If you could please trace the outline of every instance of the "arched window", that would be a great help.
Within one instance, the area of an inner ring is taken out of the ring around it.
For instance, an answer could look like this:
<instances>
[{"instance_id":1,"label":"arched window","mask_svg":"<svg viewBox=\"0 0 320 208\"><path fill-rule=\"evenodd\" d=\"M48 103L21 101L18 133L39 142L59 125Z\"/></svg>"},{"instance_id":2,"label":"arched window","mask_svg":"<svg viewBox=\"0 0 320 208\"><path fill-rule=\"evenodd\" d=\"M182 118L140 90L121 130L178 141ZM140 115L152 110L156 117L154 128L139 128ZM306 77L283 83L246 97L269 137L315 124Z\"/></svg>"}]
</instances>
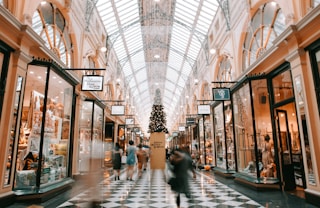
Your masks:
<instances>
[{"instance_id":1,"label":"arched window","mask_svg":"<svg viewBox=\"0 0 320 208\"><path fill-rule=\"evenodd\" d=\"M40 35L45 42L46 46L54 52L54 53L66 66L71 67L71 49L72 45L67 27L66 26L66 22L61 12L50 3L46 3L44 4L40 4L36 12L34 13L32 21L32 27L36 33Z\"/></svg>"},{"instance_id":2,"label":"arched window","mask_svg":"<svg viewBox=\"0 0 320 208\"><path fill-rule=\"evenodd\" d=\"M231 81L233 80L232 67L229 58L225 56L224 55L221 61L220 60L219 68L217 76L217 81Z\"/></svg>"},{"instance_id":3,"label":"arched window","mask_svg":"<svg viewBox=\"0 0 320 208\"><path fill-rule=\"evenodd\" d=\"M251 21L249 29L247 33L243 47L243 66L242 70L247 69L251 64L255 62L257 58L261 56L266 50L272 46L272 42L284 31L285 27L285 18L278 4L274 2L270 2L265 4L256 12Z\"/></svg>"}]
</instances>

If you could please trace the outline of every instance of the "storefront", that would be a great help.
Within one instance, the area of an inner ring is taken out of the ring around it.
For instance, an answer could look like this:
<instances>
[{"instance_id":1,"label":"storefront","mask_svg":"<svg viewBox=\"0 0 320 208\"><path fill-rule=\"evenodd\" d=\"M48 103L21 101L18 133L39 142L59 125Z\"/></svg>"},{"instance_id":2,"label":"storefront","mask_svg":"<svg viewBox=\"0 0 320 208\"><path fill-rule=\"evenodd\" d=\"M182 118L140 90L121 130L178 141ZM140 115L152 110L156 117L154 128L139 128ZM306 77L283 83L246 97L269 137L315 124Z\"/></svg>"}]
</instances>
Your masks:
<instances>
[{"instance_id":1,"label":"storefront","mask_svg":"<svg viewBox=\"0 0 320 208\"><path fill-rule=\"evenodd\" d=\"M13 121L11 125L10 139L10 143L7 155L6 167L3 182L4 180L4 186L9 185L11 180L11 173L13 169L12 163L13 153L14 136L15 134L17 122L17 117L19 101L21 88L21 77L20 77L17 84L16 93L16 97L15 101L14 112ZM2 110L4 102L4 95L6 91L6 84L10 57L10 53L12 49L4 43L5 42L0 41L0 122L4 122L5 119L2 119ZM2 135L3 138L5 136L4 131Z\"/></svg>"},{"instance_id":2,"label":"storefront","mask_svg":"<svg viewBox=\"0 0 320 208\"><path fill-rule=\"evenodd\" d=\"M255 184L272 184L279 188L286 190L291 190L296 188L296 186L305 187L305 178L303 162L296 109L295 98L293 88L293 83L289 64L285 63L267 75L247 76L236 86L232 90L233 111L234 119L234 127L237 156L237 163L238 171L235 175L236 179L244 179Z\"/></svg>"},{"instance_id":3,"label":"storefront","mask_svg":"<svg viewBox=\"0 0 320 208\"><path fill-rule=\"evenodd\" d=\"M231 101L224 101L216 103L213 109L213 114L214 120L213 118L214 135L216 162L216 167L214 168L218 173L222 173L228 175L234 174L236 169L235 156L235 147L233 129L233 125L232 110Z\"/></svg>"},{"instance_id":4,"label":"storefront","mask_svg":"<svg viewBox=\"0 0 320 208\"><path fill-rule=\"evenodd\" d=\"M6 86L6 83L8 71L8 67L9 63L10 53L12 50L9 46L7 46L4 42L0 41L0 119L1 121L2 109L4 98L4 94Z\"/></svg>"},{"instance_id":5,"label":"storefront","mask_svg":"<svg viewBox=\"0 0 320 208\"><path fill-rule=\"evenodd\" d=\"M46 62L33 60L28 66L24 84L22 77L18 77L18 81L16 91L16 112L21 112L21 120L18 125L19 137L17 142L12 146L17 149L14 190L17 196L26 195L42 194L52 189L72 183L71 176L71 147L73 135L73 128L74 124L72 119L74 115L74 104L75 100L74 91L77 82L57 65L51 62ZM24 89L23 94L20 89ZM20 102L23 106L18 106ZM22 102L18 101L23 98Z\"/></svg>"},{"instance_id":6,"label":"storefront","mask_svg":"<svg viewBox=\"0 0 320 208\"><path fill-rule=\"evenodd\" d=\"M103 150L104 146L104 137L103 139L104 131L104 106L100 102L93 100L85 100L81 102L79 129L79 163L78 165L80 174L84 173L88 173L90 171L104 166L104 160L106 154ZM101 159L93 162L92 158L96 158Z\"/></svg>"},{"instance_id":7,"label":"storefront","mask_svg":"<svg viewBox=\"0 0 320 208\"><path fill-rule=\"evenodd\" d=\"M202 115L202 116L198 121L198 125L199 139L198 143L199 151L199 163L200 168L204 167L205 165L212 166L214 165L213 144L213 140L211 136L211 130L210 115Z\"/></svg>"},{"instance_id":8,"label":"storefront","mask_svg":"<svg viewBox=\"0 0 320 208\"><path fill-rule=\"evenodd\" d=\"M313 83L311 82L305 85L304 75L300 74L295 77L295 85L297 89L298 99L299 103L298 108L300 116L303 134L304 147L305 163L305 173L306 177L307 189L305 190L306 200L316 205L320 205L319 185L319 181L317 180L319 171L319 166L317 158L319 153L317 144L319 132L318 124L320 116L320 39L316 40L316 41L306 48L308 52L309 56L311 69L310 70L312 75ZM314 90L314 92L306 92L308 85L313 85L310 89ZM307 100L311 100L310 97L316 102L316 106L311 104L313 103ZM308 115L308 111L312 111ZM311 129L316 129L316 131Z\"/></svg>"}]
</instances>

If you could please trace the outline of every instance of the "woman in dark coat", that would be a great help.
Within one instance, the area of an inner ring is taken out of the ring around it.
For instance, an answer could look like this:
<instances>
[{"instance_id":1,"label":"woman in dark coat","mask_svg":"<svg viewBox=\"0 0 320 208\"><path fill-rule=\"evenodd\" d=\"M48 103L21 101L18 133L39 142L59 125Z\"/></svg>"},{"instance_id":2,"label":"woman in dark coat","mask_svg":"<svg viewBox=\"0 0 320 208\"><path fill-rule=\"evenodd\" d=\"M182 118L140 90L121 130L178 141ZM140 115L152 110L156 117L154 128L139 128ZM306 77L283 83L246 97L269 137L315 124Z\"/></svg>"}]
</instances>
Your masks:
<instances>
[{"instance_id":1,"label":"woman in dark coat","mask_svg":"<svg viewBox=\"0 0 320 208\"><path fill-rule=\"evenodd\" d=\"M119 176L120 176L121 163L122 149L120 149L120 146L118 142L114 144L116 145L115 146L114 148L112 157L113 167L115 178L115 180L120 180Z\"/></svg>"},{"instance_id":2,"label":"woman in dark coat","mask_svg":"<svg viewBox=\"0 0 320 208\"><path fill-rule=\"evenodd\" d=\"M189 180L189 174L188 170L192 171L192 161L190 157L184 152L176 149L170 157L170 162L173 166L173 170L172 171L174 175L174 177L170 179L169 184L171 185L171 189L177 193L176 203L178 208L180 207L180 193L184 193L188 199L189 197L190 199L190 192L189 183L188 178Z\"/></svg>"}]
</instances>

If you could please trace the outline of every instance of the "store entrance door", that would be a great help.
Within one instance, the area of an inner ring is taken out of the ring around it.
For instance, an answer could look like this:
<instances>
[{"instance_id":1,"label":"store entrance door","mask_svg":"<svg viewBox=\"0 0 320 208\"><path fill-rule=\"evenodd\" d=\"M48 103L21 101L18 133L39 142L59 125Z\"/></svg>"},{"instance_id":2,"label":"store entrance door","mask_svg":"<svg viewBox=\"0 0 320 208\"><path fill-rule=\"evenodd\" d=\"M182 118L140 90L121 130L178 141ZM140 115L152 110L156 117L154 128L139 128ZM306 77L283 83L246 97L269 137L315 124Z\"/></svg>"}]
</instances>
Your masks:
<instances>
[{"instance_id":1,"label":"store entrance door","mask_svg":"<svg viewBox=\"0 0 320 208\"><path fill-rule=\"evenodd\" d=\"M291 135L289 127L289 123L287 110L283 110L282 106L280 111L280 109L276 109L277 127L277 134L279 147L280 171L281 178L282 184L282 190L292 190L296 188L294 172L294 168L292 160L291 141Z\"/></svg>"}]
</instances>

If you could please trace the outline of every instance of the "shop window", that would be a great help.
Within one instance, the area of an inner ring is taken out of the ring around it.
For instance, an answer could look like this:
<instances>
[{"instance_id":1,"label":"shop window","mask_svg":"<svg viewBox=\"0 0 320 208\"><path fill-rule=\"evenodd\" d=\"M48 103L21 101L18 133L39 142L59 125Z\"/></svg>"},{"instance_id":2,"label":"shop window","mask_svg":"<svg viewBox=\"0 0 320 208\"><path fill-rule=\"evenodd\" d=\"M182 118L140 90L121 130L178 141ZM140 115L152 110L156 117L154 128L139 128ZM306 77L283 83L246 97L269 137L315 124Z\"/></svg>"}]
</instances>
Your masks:
<instances>
[{"instance_id":1,"label":"shop window","mask_svg":"<svg viewBox=\"0 0 320 208\"><path fill-rule=\"evenodd\" d=\"M12 49L7 45L1 41L0 42L0 120L1 122L2 108L4 100L4 95L6 90L6 86L8 70L9 66L10 54Z\"/></svg>"},{"instance_id":2,"label":"shop window","mask_svg":"<svg viewBox=\"0 0 320 208\"><path fill-rule=\"evenodd\" d=\"M243 47L243 62L242 60L243 65L242 69L245 70L259 58L268 49L272 46L272 42L283 32L286 26L285 23L285 18L279 5L274 2L264 4L261 8L260 6L259 10L255 14L251 20L247 33Z\"/></svg>"},{"instance_id":3,"label":"shop window","mask_svg":"<svg viewBox=\"0 0 320 208\"><path fill-rule=\"evenodd\" d=\"M2 75L2 71L4 71L3 69L4 53L0 52L0 78L1 82L0 87L0 122L1 120L2 108L4 96L5 86L4 75Z\"/></svg>"},{"instance_id":4,"label":"shop window","mask_svg":"<svg viewBox=\"0 0 320 208\"><path fill-rule=\"evenodd\" d=\"M274 99L274 103L277 103L288 99L293 97L294 96L293 91L293 85L291 77L291 74L289 70L286 70L286 71L278 75L274 78L272 79L273 93Z\"/></svg>"},{"instance_id":5,"label":"shop window","mask_svg":"<svg viewBox=\"0 0 320 208\"><path fill-rule=\"evenodd\" d=\"M36 12L34 13L32 21L32 27L37 34L41 36L44 41L46 46L53 51L53 52L63 63L69 67L71 67L71 49L72 45L68 30L67 28L65 19L59 9L55 8L53 4L47 2L44 4L40 4Z\"/></svg>"},{"instance_id":6,"label":"shop window","mask_svg":"<svg viewBox=\"0 0 320 208\"><path fill-rule=\"evenodd\" d=\"M258 168L261 169L259 166L257 169L257 161L255 149L255 142L252 119L251 97L249 84L247 83L241 88L233 93L232 97L233 103L234 126L236 146L237 146L237 161L238 171L248 174L256 178ZM262 165L263 164L258 163L261 167Z\"/></svg>"},{"instance_id":7,"label":"shop window","mask_svg":"<svg viewBox=\"0 0 320 208\"><path fill-rule=\"evenodd\" d=\"M23 80L24 79L20 76L18 76L17 81L15 94L13 115L11 124L10 137L8 149L7 158L6 169L4 177L5 177L4 181L4 185L9 185L11 182L12 162L12 158L14 158L13 152L14 154L14 150L13 148L15 147L16 139L15 137L18 130L17 125L18 114L20 109L21 92Z\"/></svg>"},{"instance_id":8,"label":"shop window","mask_svg":"<svg viewBox=\"0 0 320 208\"><path fill-rule=\"evenodd\" d=\"M67 171L69 162L69 154L71 118L73 95L73 86L70 84L54 71L46 66L41 66L29 65L27 74L21 121L16 170L16 180L15 189L31 189L40 185L51 184L67 177Z\"/></svg>"},{"instance_id":9,"label":"shop window","mask_svg":"<svg viewBox=\"0 0 320 208\"><path fill-rule=\"evenodd\" d=\"M89 101L84 101L81 106L83 106L82 107L80 111L80 118L79 129L80 133L79 146L80 144L79 151L79 171L82 172L86 172L90 170L90 163L91 143L91 130L92 126L93 106L93 102Z\"/></svg>"},{"instance_id":10,"label":"shop window","mask_svg":"<svg viewBox=\"0 0 320 208\"><path fill-rule=\"evenodd\" d=\"M103 153L103 147L102 143L103 139L103 109L93 101L83 101L81 106L80 115L79 131L80 135L79 142L79 172L88 172L93 168L97 168L101 167L103 161L101 160L97 163L92 160L92 158L104 158Z\"/></svg>"},{"instance_id":11,"label":"shop window","mask_svg":"<svg viewBox=\"0 0 320 208\"><path fill-rule=\"evenodd\" d=\"M214 117L215 143L216 155L217 159L216 163L217 167L219 167L225 169L226 167L226 157L225 152L226 148L225 143L224 124L223 117L223 104L221 103L216 107L214 109Z\"/></svg>"},{"instance_id":12,"label":"shop window","mask_svg":"<svg viewBox=\"0 0 320 208\"><path fill-rule=\"evenodd\" d=\"M259 165L261 165L259 168L260 177L270 177L275 178L277 177L276 172L277 169L275 159L275 154L274 141L272 137L273 133L272 132L271 115L269 105L269 95L267 87L267 82L264 78L259 80L253 80L251 81L253 100L254 111L255 123L256 135L255 135L257 146L258 153L257 151Z\"/></svg>"}]
</instances>

